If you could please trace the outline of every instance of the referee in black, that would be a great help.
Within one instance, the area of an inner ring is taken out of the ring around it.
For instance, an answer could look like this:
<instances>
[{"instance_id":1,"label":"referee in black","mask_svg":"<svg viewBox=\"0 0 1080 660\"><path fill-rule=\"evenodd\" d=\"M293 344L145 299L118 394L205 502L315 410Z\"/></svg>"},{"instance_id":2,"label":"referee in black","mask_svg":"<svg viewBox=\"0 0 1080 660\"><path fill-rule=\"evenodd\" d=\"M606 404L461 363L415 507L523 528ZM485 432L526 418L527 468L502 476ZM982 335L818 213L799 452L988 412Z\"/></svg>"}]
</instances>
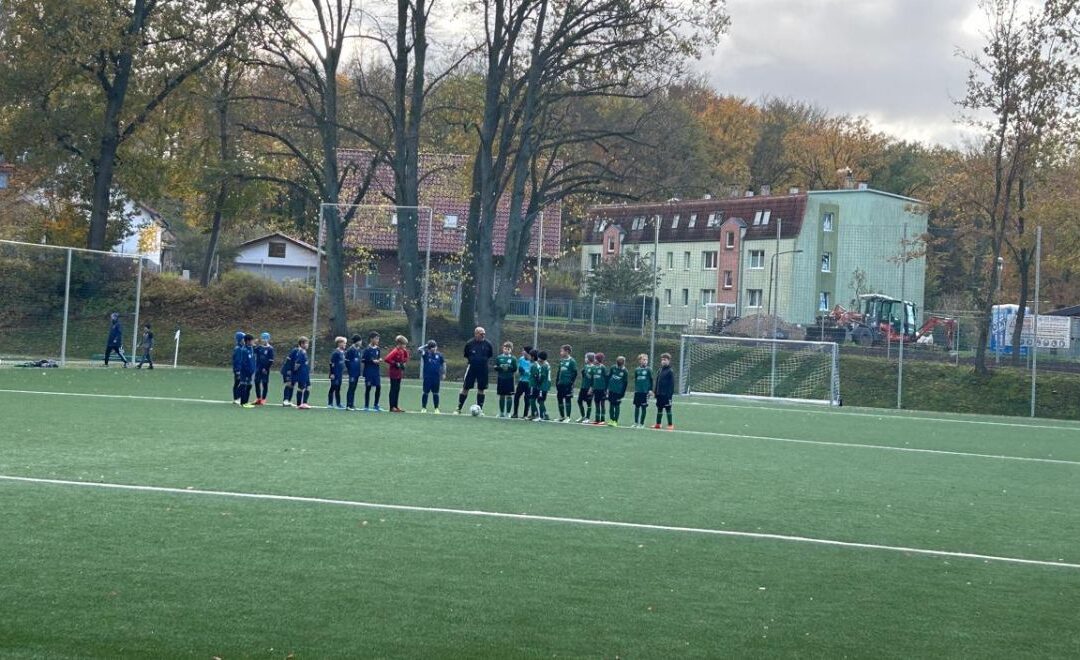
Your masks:
<instances>
[{"instance_id":1,"label":"referee in black","mask_svg":"<svg viewBox=\"0 0 1080 660\"><path fill-rule=\"evenodd\" d=\"M474 329L474 338L465 345L464 356L467 361L467 367L464 379L463 388L459 395L459 403L455 414L460 414L467 399L469 390L475 386L477 390L477 404L482 410L485 400L485 391L488 384L489 364L494 356L494 347L486 338L486 331L482 326Z\"/></svg>"}]
</instances>

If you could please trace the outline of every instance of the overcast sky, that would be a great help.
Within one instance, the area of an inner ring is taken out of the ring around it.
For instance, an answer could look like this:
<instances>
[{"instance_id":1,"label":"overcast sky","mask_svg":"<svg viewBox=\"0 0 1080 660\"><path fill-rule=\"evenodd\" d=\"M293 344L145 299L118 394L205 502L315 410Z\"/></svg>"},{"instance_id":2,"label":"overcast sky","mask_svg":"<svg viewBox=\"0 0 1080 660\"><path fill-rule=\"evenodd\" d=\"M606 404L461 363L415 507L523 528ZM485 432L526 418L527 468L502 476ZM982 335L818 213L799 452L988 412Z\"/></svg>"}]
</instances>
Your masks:
<instances>
[{"instance_id":1,"label":"overcast sky","mask_svg":"<svg viewBox=\"0 0 1080 660\"><path fill-rule=\"evenodd\" d=\"M954 122L958 114L953 101L964 94L968 63L956 55L957 49L977 50L985 20L974 0L726 0L732 26L715 53L705 57L699 66L720 92L758 99L764 96L777 96L812 102L832 112L866 115L877 128L906 139L954 144L961 140L965 130Z\"/></svg>"}]
</instances>

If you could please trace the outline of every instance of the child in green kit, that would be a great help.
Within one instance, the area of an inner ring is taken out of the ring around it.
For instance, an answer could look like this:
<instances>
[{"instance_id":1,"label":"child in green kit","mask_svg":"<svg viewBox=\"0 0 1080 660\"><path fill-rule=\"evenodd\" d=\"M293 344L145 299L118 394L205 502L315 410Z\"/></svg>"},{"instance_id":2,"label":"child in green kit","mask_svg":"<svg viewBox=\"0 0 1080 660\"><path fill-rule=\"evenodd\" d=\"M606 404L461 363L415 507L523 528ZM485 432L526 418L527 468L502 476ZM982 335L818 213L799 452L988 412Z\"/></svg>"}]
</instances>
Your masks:
<instances>
[{"instance_id":1,"label":"child in green kit","mask_svg":"<svg viewBox=\"0 0 1080 660\"><path fill-rule=\"evenodd\" d=\"M551 386L551 379L550 366L546 351L539 351L537 354L537 384L534 388L534 398L538 410L538 414L535 421L551 421L546 410L546 398Z\"/></svg>"},{"instance_id":2,"label":"child in green kit","mask_svg":"<svg viewBox=\"0 0 1080 660\"><path fill-rule=\"evenodd\" d=\"M573 385L577 377L577 364L572 355L572 347L567 343L560 348L560 358L556 382L557 398L560 417L558 421L566 423L571 421L572 411L572 393Z\"/></svg>"},{"instance_id":3,"label":"child in green kit","mask_svg":"<svg viewBox=\"0 0 1080 660\"><path fill-rule=\"evenodd\" d=\"M514 375L518 368L517 361L513 355L513 344L507 341L502 344L502 353L495 358L495 368L497 379L497 394L499 398L499 418L507 418L511 417L515 388Z\"/></svg>"},{"instance_id":4,"label":"child in green kit","mask_svg":"<svg viewBox=\"0 0 1080 660\"><path fill-rule=\"evenodd\" d=\"M641 353L638 357L638 366L634 372L634 423L631 428L645 428L648 402L649 396L653 386L653 379L652 372L648 365L650 360L647 355Z\"/></svg>"},{"instance_id":5,"label":"child in green kit","mask_svg":"<svg viewBox=\"0 0 1080 660\"><path fill-rule=\"evenodd\" d=\"M620 414L620 407L627 388L629 374L625 366L626 359L623 355L616 358L616 364L610 370L608 376L608 398L610 406L610 419L607 424L613 427L617 427Z\"/></svg>"},{"instance_id":6,"label":"child in green kit","mask_svg":"<svg viewBox=\"0 0 1080 660\"><path fill-rule=\"evenodd\" d=\"M608 376L608 369L604 364L605 358L604 354L599 352L595 354L592 376L592 387L595 412L594 425L603 425L606 423L605 416L605 402L607 398Z\"/></svg>"},{"instance_id":7,"label":"child in green kit","mask_svg":"<svg viewBox=\"0 0 1080 660\"><path fill-rule=\"evenodd\" d=\"M588 351L585 355L585 362L581 372L582 379L577 400L580 416L577 423L590 423L592 414L592 394L591 387L593 367L593 361L596 354Z\"/></svg>"}]
</instances>

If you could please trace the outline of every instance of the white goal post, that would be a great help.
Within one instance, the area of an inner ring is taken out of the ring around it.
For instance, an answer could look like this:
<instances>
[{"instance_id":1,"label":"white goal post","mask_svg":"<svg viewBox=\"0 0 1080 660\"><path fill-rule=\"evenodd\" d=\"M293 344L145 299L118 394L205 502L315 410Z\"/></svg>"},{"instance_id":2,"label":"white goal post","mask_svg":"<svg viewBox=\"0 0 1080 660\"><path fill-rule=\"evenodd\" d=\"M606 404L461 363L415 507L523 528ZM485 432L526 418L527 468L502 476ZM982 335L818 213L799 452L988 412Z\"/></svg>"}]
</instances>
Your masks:
<instances>
[{"instance_id":1,"label":"white goal post","mask_svg":"<svg viewBox=\"0 0 1080 660\"><path fill-rule=\"evenodd\" d=\"M682 335L680 347L680 392L684 394L817 403L840 406L838 347L837 343L691 335Z\"/></svg>"}]
</instances>

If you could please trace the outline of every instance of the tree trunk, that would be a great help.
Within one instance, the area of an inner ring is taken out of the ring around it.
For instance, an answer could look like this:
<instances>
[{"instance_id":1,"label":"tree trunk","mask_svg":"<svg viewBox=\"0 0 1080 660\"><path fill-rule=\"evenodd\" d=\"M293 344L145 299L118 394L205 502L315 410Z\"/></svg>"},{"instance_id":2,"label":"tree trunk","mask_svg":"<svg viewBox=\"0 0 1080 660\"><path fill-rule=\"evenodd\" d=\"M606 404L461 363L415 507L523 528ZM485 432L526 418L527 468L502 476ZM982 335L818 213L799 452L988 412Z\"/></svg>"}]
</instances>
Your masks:
<instances>
[{"instance_id":1,"label":"tree trunk","mask_svg":"<svg viewBox=\"0 0 1080 660\"><path fill-rule=\"evenodd\" d=\"M130 40L116 61L116 74L111 82L103 81L102 86L106 96L106 106L103 121L103 131L98 154L94 161L94 178L91 199L91 212L87 243L87 248L95 250L107 250L106 234L116 160L121 140L120 133L120 114L126 99L134 57L133 49L138 36L143 32L146 18L152 8L148 9L145 0L136 0L132 12L131 22L125 33Z\"/></svg>"},{"instance_id":2,"label":"tree trunk","mask_svg":"<svg viewBox=\"0 0 1080 660\"><path fill-rule=\"evenodd\" d=\"M228 193L228 184L224 179L219 185L218 193L215 199L211 228L206 253L200 279L200 286L208 287L211 279L213 262L217 249L221 230L224 204Z\"/></svg>"},{"instance_id":3,"label":"tree trunk","mask_svg":"<svg viewBox=\"0 0 1080 660\"><path fill-rule=\"evenodd\" d=\"M476 303L477 261L475 256L479 247L480 191L479 187L480 177L480 156L479 153L474 161L472 180L472 189L466 227L465 242L461 272L461 295L458 321L459 331L462 336L469 336L476 325Z\"/></svg>"},{"instance_id":4,"label":"tree trunk","mask_svg":"<svg viewBox=\"0 0 1080 660\"><path fill-rule=\"evenodd\" d=\"M217 251L222 225L224 206L229 194L229 180L227 175L223 172L217 195L214 203L212 224L205 258L199 284L204 287L208 286L211 278L213 260ZM220 96L217 103L218 135L219 158L223 167L230 161L229 139L229 102L228 97L230 93L229 74L229 67L225 74Z\"/></svg>"},{"instance_id":5,"label":"tree trunk","mask_svg":"<svg viewBox=\"0 0 1080 660\"><path fill-rule=\"evenodd\" d=\"M1012 335L1012 345L1013 349L1010 361L1011 365L1017 367L1021 366L1021 353L1020 349L1023 325L1026 315L1026 305L1030 292L1030 281L1031 249L1021 249L1017 255L1016 263L1020 286L1018 300L1018 310L1016 316L1014 329Z\"/></svg>"}]
</instances>

